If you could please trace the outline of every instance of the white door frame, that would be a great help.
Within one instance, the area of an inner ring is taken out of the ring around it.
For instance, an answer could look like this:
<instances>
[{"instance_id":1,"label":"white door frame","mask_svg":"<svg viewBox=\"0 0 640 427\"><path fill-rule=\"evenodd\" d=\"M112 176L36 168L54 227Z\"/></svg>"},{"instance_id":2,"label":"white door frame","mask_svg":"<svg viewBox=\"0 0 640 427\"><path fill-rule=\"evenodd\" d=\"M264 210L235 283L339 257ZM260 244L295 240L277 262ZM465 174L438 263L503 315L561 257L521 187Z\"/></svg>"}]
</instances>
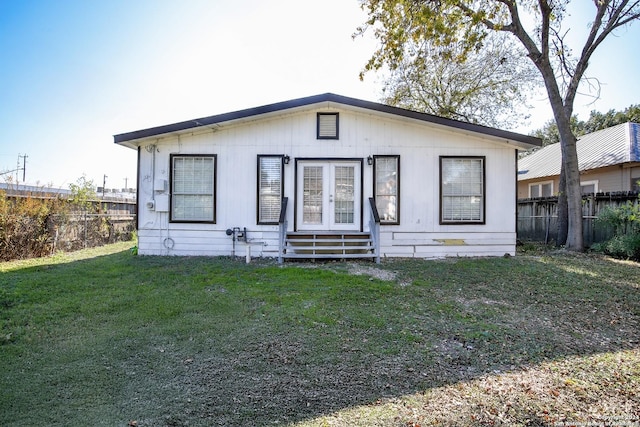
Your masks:
<instances>
[{"instance_id":1,"label":"white door frame","mask_svg":"<svg viewBox=\"0 0 640 427\"><path fill-rule=\"evenodd\" d=\"M302 158L296 159L295 168L295 206L294 211L296 231L362 231L362 201L363 161L359 158L335 158L309 159ZM336 168L341 166L353 167L353 190L346 195L349 199L353 198L353 212L341 217L336 204ZM313 167L318 169L309 172L316 173L323 189L316 188L317 207L318 211L315 218L305 216L304 195L304 172L306 167Z\"/></svg>"}]
</instances>

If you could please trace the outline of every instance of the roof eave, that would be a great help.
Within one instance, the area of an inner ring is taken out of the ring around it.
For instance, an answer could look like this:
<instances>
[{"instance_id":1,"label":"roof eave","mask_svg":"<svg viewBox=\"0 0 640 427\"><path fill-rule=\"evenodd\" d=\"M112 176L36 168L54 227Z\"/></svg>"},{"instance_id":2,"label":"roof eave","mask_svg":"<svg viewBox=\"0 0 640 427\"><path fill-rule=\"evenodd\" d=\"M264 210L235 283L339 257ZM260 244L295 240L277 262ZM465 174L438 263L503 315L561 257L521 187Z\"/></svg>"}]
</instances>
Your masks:
<instances>
[{"instance_id":1,"label":"roof eave","mask_svg":"<svg viewBox=\"0 0 640 427\"><path fill-rule=\"evenodd\" d=\"M114 143L133 148L137 147L136 141L168 134L182 132L204 127L209 127L226 122L307 106L324 102L332 102L408 118L469 132L480 134L504 140L504 142L514 144L517 148L526 149L542 146L542 142L539 138L484 126L445 118L429 114L387 105L329 93L281 102L217 115L191 120L125 133L114 135Z\"/></svg>"}]
</instances>

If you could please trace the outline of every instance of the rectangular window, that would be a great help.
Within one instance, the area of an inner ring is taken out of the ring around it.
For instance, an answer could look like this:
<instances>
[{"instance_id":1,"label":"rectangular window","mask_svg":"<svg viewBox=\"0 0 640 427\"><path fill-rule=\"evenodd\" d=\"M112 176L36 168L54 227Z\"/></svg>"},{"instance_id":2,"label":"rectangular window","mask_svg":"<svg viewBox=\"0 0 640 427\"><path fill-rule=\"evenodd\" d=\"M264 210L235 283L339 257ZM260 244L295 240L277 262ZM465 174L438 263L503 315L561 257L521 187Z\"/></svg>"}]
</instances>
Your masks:
<instances>
[{"instance_id":1,"label":"rectangular window","mask_svg":"<svg viewBox=\"0 0 640 427\"><path fill-rule=\"evenodd\" d=\"M581 194L594 194L598 192L598 182L597 180L593 180L591 181L585 181L580 183L581 187Z\"/></svg>"},{"instance_id":2,"label":"rectangular window","mask_svg":"<svg viewBox=\"0 0 640 427\"><path fill-rule=\"evenodd\" d=\"M257 208L257 220L258 224L277 224L279 219L284 186L283 181L283 162L284 156L280 155L258 155L258 185Z\"/></svg>"},{"instance_id":3,"label":"rectangular window","mask_svg":"<svg viewBox=\"0 0 640 427\"><path fill-rule=\"evenodd\" d=\"M399 180L399 166L400 157L396 155L391 156L374 156L374 195L377 209L382 224L399 224L399 191L400 187Z\"/></svg>"},{"instance_id":4,"label":"rectangular window","mask_svg":"<svg viewBox=\"0 0 640 427\"><path fill-rule=\"evenodd\" d=\"M339 139L339 113L317 113L317 139Z\"/></svg>"},{"instance_id":5,"label":"rectangular window","mask_svg":"<svg viewBox=\"0 0 640 427\"><path fill-rule=\"evenodd\" d=\"M171 167L171 222L204 222L215 223L215 189L216 155L170 155Z\"/></svg>"},{"instance_id":6,"label":"rectangular window","mask_svg":"<svg viewBox=\"0 0 640 427\"><path fill-rule=\"evenodd\" d=\"M440 157L440 193L441 197L440 210L440 224L485 223L485 178L484 157Z\"/></svg>"},{"instance_id":7,"label":"rectangular window","mask_svg":"<svg viewBox=\"0 0 640 427\"><path fill-rule=\"evenodd\" d=\"M553 196L553 181L529 184L529 198L549 197Z\"/></svg>"}]
</instances>

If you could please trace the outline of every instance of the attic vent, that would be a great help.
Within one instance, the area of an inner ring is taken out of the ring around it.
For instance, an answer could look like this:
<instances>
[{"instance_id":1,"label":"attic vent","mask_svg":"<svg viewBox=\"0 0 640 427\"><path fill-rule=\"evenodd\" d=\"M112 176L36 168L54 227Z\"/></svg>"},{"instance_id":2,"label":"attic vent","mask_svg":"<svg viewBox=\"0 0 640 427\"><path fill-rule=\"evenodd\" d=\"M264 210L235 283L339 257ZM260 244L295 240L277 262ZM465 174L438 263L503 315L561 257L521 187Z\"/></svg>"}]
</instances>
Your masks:
<instances>
[{"instance_id":1,"label":"attic vent","mask_svg":"<svg viewBox=\"0 0 640 427\"><path fill-rule=\"evenodd\" d=\"M318 113L317 118L317 139L338 139L339 122L338 117L338 113Z\"/></svg>"}]
</instances>

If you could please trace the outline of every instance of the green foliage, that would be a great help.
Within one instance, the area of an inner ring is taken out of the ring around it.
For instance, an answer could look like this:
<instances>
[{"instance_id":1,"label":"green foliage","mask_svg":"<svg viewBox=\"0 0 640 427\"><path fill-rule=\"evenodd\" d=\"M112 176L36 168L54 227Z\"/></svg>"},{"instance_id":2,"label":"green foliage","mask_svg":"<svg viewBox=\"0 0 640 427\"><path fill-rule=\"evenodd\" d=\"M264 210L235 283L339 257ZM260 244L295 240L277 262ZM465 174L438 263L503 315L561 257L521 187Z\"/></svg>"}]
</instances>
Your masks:
<instances>
[{"instance_id":1,"label":"green foliage","mask_svg":"<svg viewBox=\"0 0 640 427\"><path fill-rule=\"evenodd\" d=\"M592 249L596 251L605 253L616 258L640 261L640 233L633 233L631 234L624 234L615 236L606 242L594 245Z\"/></svg>"},{"instance_id":2,"label":"green foliage","mask_svg":"<svg viewBox=\"0 0 640 427\"><path fill-rule=\"evenodd\" d=\"M422 48L424 53L407 58L391 71L384 84L383 93L383 103L458 120L490 126L507 128L516 126L528 117L522 112L527 103L528 94L538 81L535 70L527 58L517 52L516 46L505 37L493 35L484 40L485 48L477 52L470 52L464 62L449 59L450 54L461 55L462 47L454 48L440 48L433 46L427 49L425 44Z\"/></svg>"},{"instance_id":3,"label":"green foliage","mask_svg":"<svg viewBox=\"0 0 640 427\"><path fill-rule=\"evenodd\" d=\"M640 205L639 201L634 202L632 201L628 201L624 204L615 208L608 207L598 216L598 223L609 225L614 228L615 234L620 235L630 233L640 233Z\"/></svg>"},{"instance_id":4,"label":"green foliage","mask_svg":"<svg viewBox=\"0 0 640 427\"><path fill-rule=\"evenodd\" d=\"M602 113L592 110L589 117L584 123L584 134L589 133L604 129L623 123L629 122L640 123L640 104L630 105L630 106L622 111L617 111L612 109L605 113Z\"/></svg>"},{"instance_id":5,"label":"green foliage","mask_svg":"<svg viewBox=\"0 0 640 427\"><path fill-rule=\"evenodd\" d=\"M594 245L593 249L619 258L632 259L640 261L640 200L635 203L630 201L616 208L607 208L598 216L597 223L599 224L611 227L614 231L614 237L602 244Z\"/></svg>"},{"instance_id":6,"label":"green foliage","mask_svg":"<svg viewBox=\"0 0 640 427\"><path fill-rule=\"evenodd\" d=\"M426 2L418 1L383 0L362 0L362 8L367 11L369 18L365 24L357 29L356 35L360 35L370 29L381 42L380 47L374 53L361 74L361 79L366 72L378 70L386 65L392 70L405 60L431 53L423 47L434 47L445 60L465 62L468 54L481 48L488 31L483 22L487 18L506 19L505 11L498 2L483 5L479 10L458 7L457 2L451 1Z\"/></svg>"},{"instance_id":7,"label":"green foliage","mask_svg":"<svg viewBox=\"0 0 640 427\"><path fill-rule=\"evenodd\" d=\"M592 110L589 117L586 121L579 120L577 116L573 115L570 122L571 128L575 136L577 137L600 130L602 130L616 125L628 122L640 123L640 104L630 106L622 111L617 111L612 109L605 113L602 113ZM534 131L532 135L543 139L543 145L547 145L560 142L560 138L558 129L555 120L551 119L543 127Z\"/></svg>"},{"instance_id":8,"label":"green foliage","mask_svg":"<svg viewBox=\"0 0 640 427\"><path fill-rule=\"evenodd\" d=\"M518 45L523 55L531 60L544 84L549 102L560 130L563 156L563 182L567 183L566 204L568 215L559 220L567 225L566 248L573 251L584 250L581 214L581 198L575 136L571 133L570 119L573 113L575 99L591 58L603 41L617 29L640 19L640 2L599 1L594 3L585 25L576 24L575 30L585 45L570 46L566 37L569 30L565 18L584 8L582 2L561 1L451 0L361 0L361 7L368 13L368 20L356 32L355 36L371 31L379 44L361 73L361 79L365 72L381 70L385 66L394 71L400 64L425 56L441 55L446 60L462 63L468 61L472 54L485 49L489 34L506 34ZM578 52L580 56L574 57L572 52Z\"/></svg>"},{"instance_id":9,"label":"green foliage","mask_svg":"<svg viewBox=\"0 0 640 427\"><path fill-rule=\"evenodd\" d=\"M555 120L552 119L547 121L543 127L533 132L532 135L542 139L543 145L544 146L560 142L560 134ZM577 115L573 115L570 120L570 124L573 134L577 137L584 135L586 133L585 128L585 122L579 120Z\"/></svg>"},{"instance_id":10,"label":"green foliage","mask_svg":"<svg viewBox=\"0 0 640 427\"><path fill-rule=\"evenodd\" d=\"M98 210L97 205L93 202L96 198L96 194L94 190L94 184L92 180L87 180L86 176L84 175L75 182L69 185L72 195L70 201L72 205L83 211L93 211Z\"/></svg>"}]
</instances>

